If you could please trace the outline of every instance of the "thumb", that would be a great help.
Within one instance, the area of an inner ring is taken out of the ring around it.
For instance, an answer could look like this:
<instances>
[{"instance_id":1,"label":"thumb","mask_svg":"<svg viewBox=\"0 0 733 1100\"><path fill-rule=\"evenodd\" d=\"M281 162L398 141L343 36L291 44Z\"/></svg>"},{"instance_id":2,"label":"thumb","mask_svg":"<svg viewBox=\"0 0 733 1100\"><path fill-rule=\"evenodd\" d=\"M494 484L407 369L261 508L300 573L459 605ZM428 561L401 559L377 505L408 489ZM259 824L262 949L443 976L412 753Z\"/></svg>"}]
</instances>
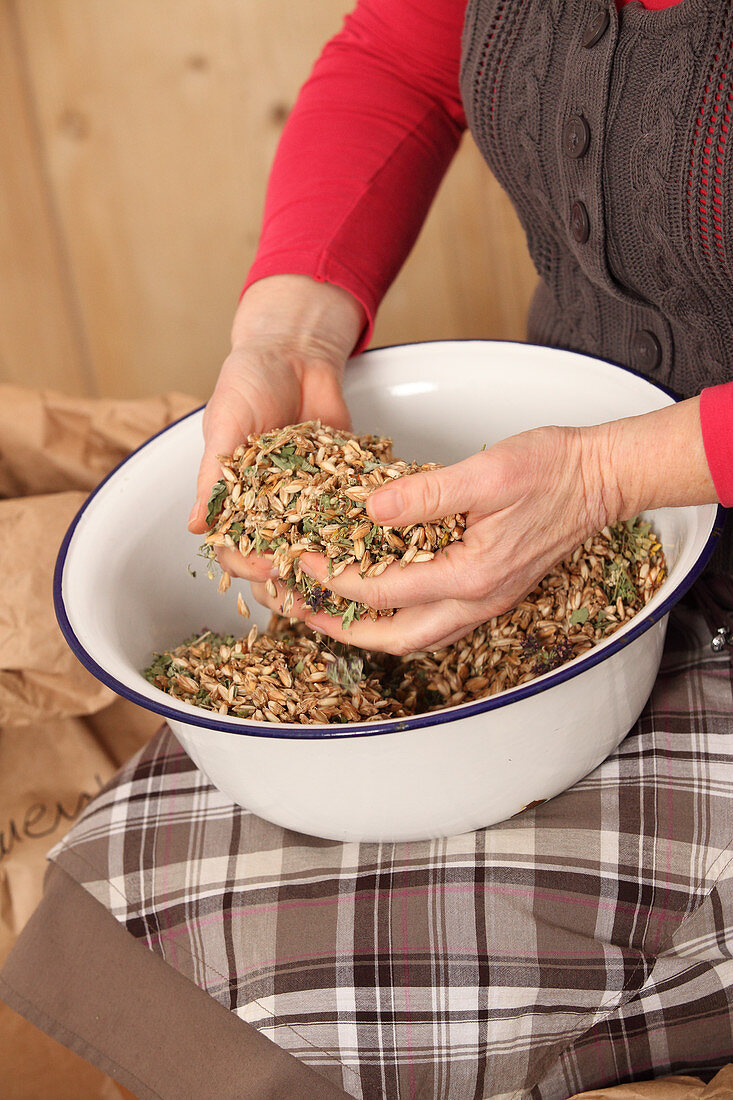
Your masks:
<instances>
[{"instance_id":1,"label":"thumb","mask_svg":"<svg viewBox=\"0 0 733 1100\"><path fill-rule=\"evenodd\" d=\"M235 446L216 448L216 451L205 451L200 466L197 481L196 499L188 520L188 527L190 531L201 534L207 530L206 518L208 502L213 486L222 475L221 466L216 456L218 454L231 454Z\"/></svg>"},{"instance_id":2,"label":"thumb","mask_svg":"<svg viewBox=\"0 0 733 1100\"><path fill-rule=\"evenodd\" d=\"M367 510L374 522L394 526L405 526L413 523L433 521L455 513L472 511L479 508L483 511L493 511L504 505L499 493L499 481L493 468L490 452L483 452L453 465L404 476L372 493L368 499Z\"/></svg>"},{"instance_id":3,"label":"thumb","mask_svg":"<svg viewBox=\"0 0 733 1100\"><path fill-rule=\"evenodd\" d=\"M201 534L207 530L206 518L208 502L213 486L222 476L222 470L217 455L230 455L248 434L249 426L234 415L220 402L212 400L207 411L210 415L204 426L205 449L200 465L197 479L196 498L188 520L188 527L191 532Z\"/></svg>"}]
</instances>

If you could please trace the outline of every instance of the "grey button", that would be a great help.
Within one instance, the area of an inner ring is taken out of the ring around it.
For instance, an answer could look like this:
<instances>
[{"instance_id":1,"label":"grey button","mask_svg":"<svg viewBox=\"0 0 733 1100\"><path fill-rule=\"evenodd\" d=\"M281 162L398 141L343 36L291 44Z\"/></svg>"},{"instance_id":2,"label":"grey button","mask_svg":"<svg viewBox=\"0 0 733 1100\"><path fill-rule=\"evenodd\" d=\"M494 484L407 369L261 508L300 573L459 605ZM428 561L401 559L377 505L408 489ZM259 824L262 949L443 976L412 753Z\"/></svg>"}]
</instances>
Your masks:
<instances>
[{"instance_id":1,"label":"grey button","mask_svg":"<svg viewBox=\"0 0 733 1100\"><path fill-rule=\"evenodd\" d=\"M609 14L607 10L599 10L588 25L582 39L582 44L584 48L592 48L598 43L605 33L608 28L610 20Z\"/></svg>"},{"instance_id":2,"label":"grey button","mask_svg":"<svg viewBox=\"0 0 733 1100\"><path fill-rule=\"evenodd\" d=\"M659 341L653 332L649 330L639 330L633 337L631 345L632 364L643 371L654 370L662 361L662 349Z\"/></svg>"},{"instance_id":3,"label":"grey button","mask_svg":"<svg viewBox=\"0 0 733 1100\"><path fill-rule=\"evenodd\" d=\"M568 157L575 159L582 157L588 149L590 142L590 128L584 117L580 114L573 114L566 122L563 129L563 150Z\"/></svg>"},{"instance_id":4,"label":"grey button","mask_svg":"<svg viewBox=\"0 0 733 1100\"><path fill-rule=\"evenodd\" d=\"M571 210L570 230L575 241L580 244L586 243L590 235L590 223L587 209L584 203L578 200L573 203Z\"/></svg>"}]
</instances>

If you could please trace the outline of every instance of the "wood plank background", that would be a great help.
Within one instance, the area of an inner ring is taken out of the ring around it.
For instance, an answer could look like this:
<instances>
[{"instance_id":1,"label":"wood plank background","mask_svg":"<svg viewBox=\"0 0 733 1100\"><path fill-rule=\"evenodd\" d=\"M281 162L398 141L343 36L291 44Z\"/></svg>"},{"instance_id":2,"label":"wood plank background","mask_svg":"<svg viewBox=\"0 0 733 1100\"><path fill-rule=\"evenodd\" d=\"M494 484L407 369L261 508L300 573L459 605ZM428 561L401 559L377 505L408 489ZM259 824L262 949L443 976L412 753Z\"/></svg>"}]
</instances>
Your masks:
<instances>
[{"instance_id":1,"label":"wood plank background","mask_svg":"<svg viewBox=\"0 0 733 1100\"><path fill-rule=\"evenodd\" d=\"M323 42L336 31L354 0L179 0L0 0L0 255L7 280L0 301L0 379L88 394L137 397L173 388L207 397L227 349L230 323L242 282L255 251L267 173L284 119ZM416 247L381 309L374 344L465 336L521 338L534 275L514 213L467 137L448 175Z\"/></svg>"}]
</instances>

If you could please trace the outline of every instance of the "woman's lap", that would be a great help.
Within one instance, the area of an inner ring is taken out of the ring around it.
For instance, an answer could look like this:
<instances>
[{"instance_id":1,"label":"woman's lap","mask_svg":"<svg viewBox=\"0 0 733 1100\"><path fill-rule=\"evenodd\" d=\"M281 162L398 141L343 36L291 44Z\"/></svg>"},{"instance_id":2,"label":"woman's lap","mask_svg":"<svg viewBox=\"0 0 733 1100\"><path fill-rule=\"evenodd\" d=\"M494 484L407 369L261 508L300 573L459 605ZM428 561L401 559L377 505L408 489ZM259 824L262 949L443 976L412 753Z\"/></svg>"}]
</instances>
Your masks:
<instances>
[{"instance_id":1,"label":"woman's lap","mask_svg":"<svg viewBox=\"0 0 733 1100\"><path fill-rule=\"evenodd\" d=\"M502 825L445 840L406 844L340 844L288 832L237 808L208 784L165 728L126 766L51 856L139 939L211 996L354 1096L531 1096L560 1099L580 1090L675 1069L714 1069L730 1059L731 920L732 744L730 663L727 655L713 655L702 616L684 606L673 619L660 677L642 718L614 755L572 790Z\"/></svg>"}]
</instances>

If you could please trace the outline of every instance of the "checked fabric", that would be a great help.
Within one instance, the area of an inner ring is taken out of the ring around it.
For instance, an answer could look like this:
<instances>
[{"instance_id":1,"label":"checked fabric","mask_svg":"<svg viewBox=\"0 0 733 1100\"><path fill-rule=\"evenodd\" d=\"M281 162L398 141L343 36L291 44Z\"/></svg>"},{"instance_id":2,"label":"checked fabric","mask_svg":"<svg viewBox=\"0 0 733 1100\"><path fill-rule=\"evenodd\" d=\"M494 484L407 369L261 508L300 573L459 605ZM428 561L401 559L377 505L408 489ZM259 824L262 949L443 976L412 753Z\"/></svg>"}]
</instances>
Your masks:
<instances>
[{"instance_id":1,"label":"checked fabric","mask_svg":"<svg viewBox=\"0 0 733 1100\"><path fill-rule=\"evenodd\" d=\"M498 826L448 839L402 844L341 844L287 832L231 804L197 770L166 727L110 782L51 856L139 940L243 1020L357 1098L526 1098L563 1100L582 1090L673 1072L713 1076L733 1052L733 709L730 658L710 650L710 629L689 605L673 614L661 673L643 716L616 752L588 777L559 797Z\"/></svg>"}]
</instances>

